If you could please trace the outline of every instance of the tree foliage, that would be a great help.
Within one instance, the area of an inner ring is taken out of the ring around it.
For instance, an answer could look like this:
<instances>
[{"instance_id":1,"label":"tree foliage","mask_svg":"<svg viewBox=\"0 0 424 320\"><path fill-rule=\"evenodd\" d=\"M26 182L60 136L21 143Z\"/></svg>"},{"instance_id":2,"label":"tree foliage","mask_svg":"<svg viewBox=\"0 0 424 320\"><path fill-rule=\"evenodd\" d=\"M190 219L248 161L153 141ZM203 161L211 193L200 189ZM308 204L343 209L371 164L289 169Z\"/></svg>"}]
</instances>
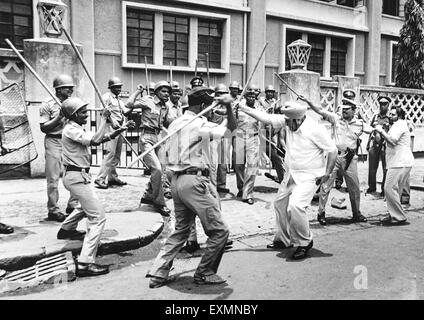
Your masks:
<instances>
[{"instance_id":1,"label":"tree foliage","mask_svg":"<svg viewBox=\"0 0 424 320\"><path fill-rule=\"evenodd\" d=\"M407 0L404 7L405 17L405 22L400 32L400 37L398 45L399 55L399 59L397 67L396 85L400 87L420 89L424 89L424 0Z\"/></svg>"}]
</instances>

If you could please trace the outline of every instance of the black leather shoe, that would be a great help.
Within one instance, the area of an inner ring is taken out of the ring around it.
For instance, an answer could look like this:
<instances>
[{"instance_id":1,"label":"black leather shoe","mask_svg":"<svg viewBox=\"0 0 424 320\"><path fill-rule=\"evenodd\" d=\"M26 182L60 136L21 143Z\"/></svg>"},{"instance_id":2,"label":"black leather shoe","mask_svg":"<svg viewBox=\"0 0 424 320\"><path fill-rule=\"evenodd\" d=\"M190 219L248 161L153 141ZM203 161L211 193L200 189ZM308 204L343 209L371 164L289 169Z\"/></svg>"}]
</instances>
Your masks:
<instances>
[{"instance_id":1,"label":"black leather shoe","mask_svg":"<svg viewBox=\"0 0 424 320\"><path fill-rule=\"evenodd\" d=\"M243 200L243 202L250 204L248 205L253 205L254 204L254 200L251 198Z\"/></svg>"},{"instance_id":2,"label":"black leather shoe","mask_svg":"<svg viewBox=\"0 0 424 320\"><path fill-rule=\"evenodd\" d=\"M361 214L360 214L356 216L355 215L352 219L352 222L357 223L363 222L367 222L367 218Z\"/></svg>"},{"instance_id":3,"label":"black leather shoe","mask_svg":"<svg viewBox=\"0 0 424 320\"><path fill-rule=\"evenodd\" d=\"M99 189L108 189L108 184L105 183L105 181L97 180L97 179L93 182L95 183L95 187Z\"/></svg>"},{"instance_id":4,"label":"black leather shoe","mask_svg":"<svg viewBox=\"0 0 424 320\"><path fill-rule=\"evenodd\" d=\"M14 232L14 228L10 226L6 225L2 223L0 223L0 234L12 234Z\"/></svg>"},{"instance_id":5,"label":"black leather shoe","mask_svg":"<svg viewBox=\"0 0 424 320\"><path fill-rule=\"evenodd\" d=\"M192 254L199 249L200 249L200 245L195 241L187 241L186 247L185 245L181 250L183 250L191 254Z\"/></svg>"},{"instance_id":6,"label":"black leather shoe","mask_svg":"<svg viewBox=\"0 0 424 320\"><path fill-rule=\"evenodd\" d=\"M385 195L384 191L382 191L378 194L382 197L386 196Z\"/></svg>"},{"instance_id":7,"label":"black leather shoe","mask_svg":"<svg viewBox=\"0 0 424 320\"><path fill-rule=\"evenodd\" d=\"M150 205L154 204L153 201L153 200L146 198L141 198L140 200L140 204L150 204Z\"/></svg>"},{"instance_id":8,"label":"black leather shoe","mask_svg":"<svg viewBox=\"0 0 424 320\"><path fill-rule=\"evenodd\" d=\"M321 212L323 213L318 213L317 218L318 222L322 225L325 226L327 223L325 216L325 212Z\"/></svg>"},{"instance_id":9,"label":"black leather shoe","mask_svg":"<svg viewBox=\"0 0 424 320\"><path fill-rule=\"evenodd\" d=\"M87 277L103 275L109 273L109 268L105 266L101 266L93 263L89 264L87 264L77 263L77 268L76 275L79 277Z\"/></svg>"},{"instance_id":10,"label":"black leather shoe","mask_svg":"<svg viewBox=\"0 0 424 320\"><path fill-rule=\"evenodd\" d=\"M160 212L160 214L165 217L169 217L171 212L171 210L166 206L155 206L155 208L159 214Z\"/></svg>"},{"instance_id":11,"label":"black leather shoe","mask_svg":"<svg viewBox=\"0 0 424 320\"><path fill-rule=\"evenodd\" d=\"M225 188L217 187L217 191L220 193L224 193L226 194L230 192L231 191L227 188Z\"/></svg>"},{"instance_id":12,"label":"black leather shoe","mask_svg":"<svg viewBox=\"0 0 424 320\"><path fill-rule=\"evenodd\" d=\"M236 197L241 198L243 195L243 191L239 191L236 196Z\"/></svg>"},{"instance_id":13,"label":"black leather shoe","mask_svg":"<svg viewBox=\"0 0 424 320\"><path fill-rule=\"evenodd\" d=\"M368 188L366 192L367 193L372 193L376 192L376 189L374 189Z\"/></svg>"},{"instance_id":14,"label":"black leather shoe","mask_svg":"<svg viewBox=\"0 0 424 320\"><path fill-rule=\"evenodd\" d=\"M151 279L149 283L149 288L154 289L154 288L158 288L175 281L177 277L173 276L169 276L166 278L162 278L151 276Z\"/></svg>"},{"instance_id":15,"label":"black leather shoe","mask_svg":"<svg viewBox=\"0 0 424 320\"><path fill-rule=\"evenodd\" d=\"M66 216L62 213L58 212L56 213L48 213L48 220L53 221L59 222L63 222L66 218Z\"/></svg>"},{"instance_id":16,"label":"black leather shoe","mask_svg":"<svg viewBox=\"0 0 424 320\"><path fill-rule=\"evenodd\" d=\"M270 249L288 249L293 247L293 245L286 246L283 242L272 242L272 243L267 245L267 248Z\"/></svg>"},{"instance_id":17,"label":"black leather shoe","mask_svg":"<svg viewBox=\"0 0 424 320\"><path fill-rule=\"evenodd\" d=\"M116 180L109 181L108 184L110 186L114 186L112 185L119 186L123 186L127 185L127 182L125 182L119 179L114 179Z\"/></svg>"},{"instance_id":18,"label":"black leather shoe","mask_svg":"<svg viewBox=\"0 0 424 320\"><path fill-rule=\"evenodd\" d=\"M393 218L389 218L381 221L382 225L389 226L398 226L407 224L407 220L406 219L401 221L397 221L392 219Z\"/></svg>"},{"instance_id":19,"label":"black leather shoe","mask_svg":"<svg viewBox=\"0 0 424 320\"><path fill-rule=\"evenodd\" d=\"M57 239L62 240L83 240L85 236L86 233L81 231L73 230L68 231L61 228L58 233L57 235Z\"/></svg>"},{"instance_id":20,"label":"black leather shoe","mask_svg":"<svg viewBox=\"0 0 424 320\"><path fill-rule=\"evenodd\" d=\"M300 260L306 258L307 256L308 251L313 247L313 240L308 244L309 245L304 247L300 246L298 247L291 257L294 260Z\"/></svg>"},{"instance_id":21,"label":"black leather shoe","mask_svg":"<svg viewBox=\"0 0 424 320\"><path fill-rule=\"evenodd\" d=\"M196 284L205 285L216 285L226 283L226 280L222 278L218 275L217 274L214 274L210 275L206 275L208 276L200 275L194 275L194 281Z\"/></svg>"}]
</instances>

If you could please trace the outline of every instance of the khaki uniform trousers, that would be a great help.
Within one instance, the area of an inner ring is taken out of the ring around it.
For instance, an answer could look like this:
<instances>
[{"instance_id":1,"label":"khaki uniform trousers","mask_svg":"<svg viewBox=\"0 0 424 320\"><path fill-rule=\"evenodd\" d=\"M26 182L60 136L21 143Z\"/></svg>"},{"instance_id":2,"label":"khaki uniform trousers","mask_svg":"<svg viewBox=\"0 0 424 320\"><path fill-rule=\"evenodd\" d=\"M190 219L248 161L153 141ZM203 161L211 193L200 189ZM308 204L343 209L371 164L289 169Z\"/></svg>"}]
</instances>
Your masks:
<instances>
[{"instance_id":1,"label":"khaki uniform trousers","mask_svg":"<svg viewBox=\"0 0 424 320\"><path fill-rule=\"evenodd\" d=\"M101 181L106 181L110 182L114 181L118 179L118 175L116 169L120 161L122 149L122 147L124 140L123 136L119 134L119 136L112 140L106 143L106 154L103 159L101 168L99 173L97 179Z\"/></svg>"},{"instance_id":2,"label":"khaki uniform trousers","mask_svg":"<svg viewBox=\"0 0 424 320\"><path fill-rule=\"evenodd\" d=\"M222 219L219 204L219 198L215 186L213 186L209 178L195 175L180 175L174 174L172 179L171 186L175 209L175 229L164 245L155 261L150 275L163 278L167 277L172 266L173 261L188 239L191 227L194 225L196 215L200 219L203 229L208 238L206 245L205 251L194 276L211 275L216 273L222 257L229 234L228 228Z\"/></svg>"},{"instance_id":3,"label":"khaki uniform trousers","mask_svg":"<svg viewBox=\"0 0 424 320\"><path fill-rule=\"evenodd\" d=\"M48 200L47 205L49 213L57 213L61 211L58 206L59 196L58 186L61 174L63 173L62 154L62 142L60 138L54 138L45 136L45 171L47 183L47 194ZM67 208L74 208L78 206L78 201L71 195L68 201Z\"/></svg>"},{"instance_id":4,"label":"khaki uniform trousers","mask_svg":"<svg viewBox=\"0 0 424 320\"><path fill-rule=\"evenodd\" d=\"M253 197L253 191L257 172L259 165L259 139L258 135L249 136L247 135L237 135L235 138L234 148L235 166L237 185L238 190L243 192L242 199L245 200Z\"/></svg>"},{"instance_id":5,"label":"khaki uniform trousers","mask_svg":"<svg viewBox=\"0 0 424 320\"><path fill-rule=\"evenodd\" d=\"M310 230L306 209L310 204L315 193L316 189L316 185L315 178L311 175L311 179L302 179L304 180L297 185L291 176L286 184L281 184L274 206L276 214L276 233L274 238L274 242L282 242L287 246L291 245L298 246L307 246L311 241L313 236Z\"/></svg>"},{"instance_id":6,"label":"khaki uniform trousers","mask_svg":"<svg viewBox=\"0 0 424 320\"><path fill-rule=\"evenodd\" d=\"M330 192L334 185L334 181L335 181L339 172L341 172L344 178L346 183L351 205L352 210L352 214L354 217L359 216L360 212L360 187L358 175L357 164L358 159L356 155L352 160L347 170L345 170L346 160L343 155L338 155L336 160L336 164L331 174L329 179L323 184L321 186L319 193L319 207L318 212L321 213L325 212L325 208L327 203Z\"/></svg>"},{"instance_id":7,"label":"khaki uniform trousers","mask_svg":"<svg viewBox=\"0 0 424 320\"><path fill-rule=\"evenodd\" d=\"M163 181L163 175L162 166L158 156L161 151L159 146L156 150L149 153L142 159L146 165L151 171L151 176L147 188L143 197L151 200L157 205L165 206L166 205L164 197L164 193L162 181ZM140 151L143 152L151 147L158 142L158 135L148 133L144 133L140 138Z\"/></svg>"},{"instance_id":8,"label":"khaki uniform trousers","mask_svg":"<svg viewBox=\"0 0 424 320\"><path fill-rule=\"evenodd\" d=\"M92 186L91 187L90 181L83 177L82 172L76 172L70 171L65 173L63 181L66 189L70 191L71 195L78 199L80 206L70 214L62 224L62 229L70 231L76 229L80 220L87 217L87 227L88 231L85 236L81 252L78 258L78 262L83 263L94 263L103 230L106 222L105 213Z\"/></svg>"},{"instance_id":9,"label":"khaki uniform trousers","mask_svg":"<svg viewBox=\"0 0 424 320\"><path fill-rule=\"evenodd\" d=\"M403 167L399 168L389 168L387 172L386 181L384 188L387 206L390 215L393 220L398 221L402 221L406 220L405 212L401 204L400 200L400 196L405 187L412 168L410 167Z\"/></svg>"}]
</instances>

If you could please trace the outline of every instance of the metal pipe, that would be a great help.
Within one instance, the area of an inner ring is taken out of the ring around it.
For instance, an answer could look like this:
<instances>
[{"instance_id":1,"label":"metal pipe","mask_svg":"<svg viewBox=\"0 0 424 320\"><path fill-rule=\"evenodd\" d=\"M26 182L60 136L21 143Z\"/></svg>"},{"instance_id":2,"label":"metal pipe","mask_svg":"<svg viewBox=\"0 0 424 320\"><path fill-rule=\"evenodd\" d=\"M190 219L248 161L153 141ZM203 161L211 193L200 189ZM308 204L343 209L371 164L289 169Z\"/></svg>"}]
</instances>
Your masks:
<instances>
[{"instance_id":1,"label":"metal pipe","mask_svg":"<svg viewBox=\"0 0 424 320\"><path fill-rule=\"evenodd\" d=\"M146 82L147 92L150 97L150 90L149 86L150 88L149 81L150 83L149 79L148 72L147 62L147 58L145 55L145 68Z\"/></svg>"}]
</instances>

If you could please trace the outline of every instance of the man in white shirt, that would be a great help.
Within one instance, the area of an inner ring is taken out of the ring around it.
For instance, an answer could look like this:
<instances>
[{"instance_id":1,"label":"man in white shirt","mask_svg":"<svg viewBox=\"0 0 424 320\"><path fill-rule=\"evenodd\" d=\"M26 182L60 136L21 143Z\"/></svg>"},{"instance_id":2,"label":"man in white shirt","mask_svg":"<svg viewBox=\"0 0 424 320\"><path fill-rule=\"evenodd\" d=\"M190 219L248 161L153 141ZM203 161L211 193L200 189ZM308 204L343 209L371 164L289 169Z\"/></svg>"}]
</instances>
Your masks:
<instances>
[{"instance_id":1,"label":"man in white shirt","mask_svg":"<svg viewBox=\"0 0 424 320\"><path fill-rule=\"evenodd\" d=\"M281 128L284 134L286 149L286 159L288 171L282 183L274 205L276 211L277 231L273 242L267 248L284 249L294 246L298 246L291 259L297 260L305 258L313 245L312 234L310 230L306 209L310 204L315 193L317 180L324 183L328 180L336 162L337 149L325 127L306 115L307 107L295 102L287 102L280 111L283 115L269 114L265 112L242 106L239 108L247 114L266 124L270 124L276 129Z\"/></svg>"}]
</instances>

